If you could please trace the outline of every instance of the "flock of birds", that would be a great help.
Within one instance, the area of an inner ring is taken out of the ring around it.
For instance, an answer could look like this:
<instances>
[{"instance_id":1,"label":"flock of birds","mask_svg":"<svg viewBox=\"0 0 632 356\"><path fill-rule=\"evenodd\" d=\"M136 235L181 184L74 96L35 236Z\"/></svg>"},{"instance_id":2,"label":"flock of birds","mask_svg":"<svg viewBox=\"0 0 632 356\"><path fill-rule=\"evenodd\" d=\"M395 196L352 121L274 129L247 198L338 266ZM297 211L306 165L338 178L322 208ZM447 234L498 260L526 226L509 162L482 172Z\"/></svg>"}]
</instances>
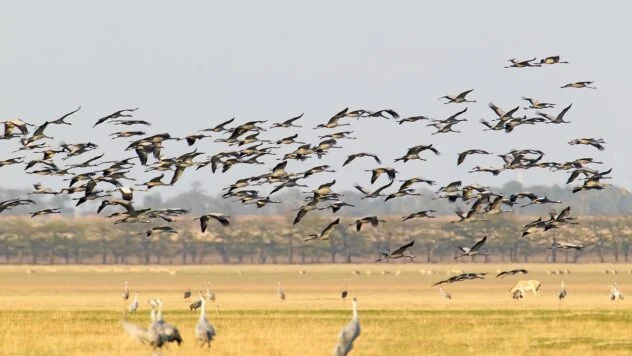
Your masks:
<instances>
[{"instance_id":1,"label":"flock of birds","mask_svg":"<svg viewBox=\"0 0 632 356\"><path fill-rule=\"evenodd\" d=\"M128 313L136 313L139 307L138 292L134 292L134 297L124 315L122 326L125 332L131 337L140 343L149 345L155 350L174 342L179 345L183 342L183 338L179 330L175 325L165 322L162 315L163 301L158 298L147 300L151 307L149 327L144 327L134 324L127 320ZM210 348L216 333L215 329L206 316L206 302L216 302L215 293L211 291L210 282L207 282L207 287L205 295L200 290L198 299L189 305L191 311L200 309L199 318L194 330L196 339L200 346ZM334 356L345 355L353 348L353 342L360 334L360 326L358 317L357 300L354 296L352 300L352 319L340 331L334 350ZM286 301L286 295L281 286L281 282L277 284L277 296L282 301ZM123 300L128 300L130 296L129 284L126 280L122 294ZM184 299L188 300L193 295L189 287L183 294ZM348 292L346 288L340 293L343 301L347 298ZM216 303L216 312L219 316L219 307Z\"/></svg>"},{"instance_id":2,"label":"flock of birds","mask_svg":"<svg viewBox=\"0 0 632 356\"><path fill-rule=\"evenodd\" d=\"M168 133L148 134L144 131L152 123L133 118L138 108L119 110L98 119L92 127L129 127L109 133L112 140L129 139L123 151L136 153L123 159L104 160L105 152L71 164L67 160L75 160L100 148L94 142L84 142L52 144L49 131L67 125L81 107L56 119L37 125L18 119L5 120L1 140L18 141L20 154L0 161L0 167L22 163L27 174L62 177L69 185L57 191L38 183L31 194L71 195L77 207L89 201L98 202L97 215L110 208L118 209L107 216L117 224L138 223L147 238L154 234L174 234L179 232L169 224L191 211L185 207L158 209L150 207L136 208L134 192L174 186L187 171L208 169L212 172L226 172L239 165L265 165L262 159L274 157L281 161L262 174L240 178L224 188L222 197L259 208L282 202L271 197L287 188L309 187L307 180L318 175L336 173L332 166L323 163L303 171L288 171L288 162L325 158L331 150L341 148L344 141L357 139L351 130L329 130L352 126L352 121L383 119L402 125L424 123L435 130L431 135L458 133L457 126L464 121L468 106L441 120L423 115L402 116L393 109L370 110L345 108L314 128L327 131L317 143L300 142L298 133L274 139L259 137L263 132L276 133L289 128L299 128L303 114L269 125L264 120L236 123L234 118L183 137L175 137ZM519 192L505 196L479 184L464 185L460 180L443 185L436 192L436 198L470 205L467 210L457 206L455 213L459 219L452 223L470 223L486 221L495 216L527 206L563 203L529 192ZM572 188L572 193L604 189L611 169L601 171L593 166L601 163L587 156L563 162L544 161L544 151L528 148L497 154L502 163L495 167L474 166L470 172L498 175L504 171L540 168L568 172L567 184L582 180L582 184ZM480 121L485 130L512 133L521 125L558 125L570 123L572 103L555 112L556 104L523 97L528 104L523 115L517 115L521 105L505 110L489 102L494 118ZM420 195L414 189L417 184L436 185L436 181L422 177L409 177L400 180L401 185L395 190L391 189L399 173L396 168L382 165L378 152L357 152L349 155L341 166L349 166L360 159L375 162L378 166L368 170L371 185L378 183L376 187L353 185L364 199L382 199L386 201L403 197ZM333 190L337 181L334 177L308 191L303 205L299 207L292 224L299 224L310 212L330 210L334 214L351 204L343 200L344 195ZM170 326L162 320L162 301L152 300L151 323L147 329L124 322L125 330L136 338L158 349L167 342L182 340L179 334L169 334ZM523 226L522 236L548 231L564 225L580 223L567 206L559 212L552 208L548 219L539 218ZM393 163L406 164L411 161L425 161L441 154L438 148L429 143L411 146ZM195 309L201 309L196 334L202 344L209 345L216 332L205 317L206 298L201 295ZM340 347L336 347L336 355L346 355L360 331L354 300L353 321L340 334ZM216 222L227 228L232 224L231 217L221 212L207 212L198 217L201 233L205 232L210 223ZM510 60L509 68L537 67L567 63L558 56L552 56L539 60ZM304 237L304 241L312 243L333 238L342 218L335 218L321 230ZM405 258L412 260L413 240L396 249L381 252L376 261ZM230 149L208 155L198 150L198 143L212 138ZM444 95L445 104L474 104L471 89L455 95ZM194 148L184 154L166 157L163 150L169 142L182 142ZM350 223L358 232L369 225L375 228L386 221L375 216L365 216ZM570 140L568 145L586 145L603 151L605 142L602 138L581 137ZM19 206L36 204L32 199L20 197L0 202L0 213ZM485 254L481 249L487 241L486 236L471 247L460 247L459 258ZM472 156L494 154L481 148L470 148L457 155L456 164L461 165ZM421 210L402 217L403 221L432 218L434 210ZM131 175L134 169L156 173L151 179L139 184L130 184L138 179ZM555 241L550 248L581 250L584 246L568 241ZM480 273L467 273L438 283L449 283L485 277ZM60 207L51 207L30 213L34 217L61 213ZM596 88L592 81L580 81L561 86L563 88ZM136 296L128 311L135 311L139 304ZM279 297L285 298L279 284ZM263 193L267 185L269 193Z\"/></svg>"}]
</instances>

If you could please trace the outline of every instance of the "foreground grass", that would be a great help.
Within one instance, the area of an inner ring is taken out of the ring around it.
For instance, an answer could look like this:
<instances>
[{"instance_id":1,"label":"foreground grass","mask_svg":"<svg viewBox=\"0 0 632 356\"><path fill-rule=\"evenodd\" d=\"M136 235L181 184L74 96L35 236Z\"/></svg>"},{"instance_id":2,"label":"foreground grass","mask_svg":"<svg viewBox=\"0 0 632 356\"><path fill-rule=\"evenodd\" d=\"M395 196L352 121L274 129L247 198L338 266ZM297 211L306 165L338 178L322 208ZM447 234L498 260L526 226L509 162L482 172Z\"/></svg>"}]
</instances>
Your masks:
<instances>
[{"instance_id":1,"label":"foreground grass","mask_svg":"<svg viewBox=\"0 0 632 356\"><path fill-rule=\"evenodd\" d=\"M601 354L626 355L632 346L632 312L625 301L612 304L608 299L608 285L615 278L625 293L631 274L603 275L603 269L629 270L628 266L583 265L564 267L572 270L570 275L547 275L546 271L560 266L538 265L528 267L530 275L501 279L491 278L446 286L454 298L450 301L442 300L431 284L446 277L445 271L464 266L376 265L328 266L236 266L174 267L175 273L156 267L137 267L118 269L85 266L48 269L41 267L0 267L0 343L0 355L148 355L149 348L130 339L119 326L123 311L129 302L119 298L123 281L128 280L132 291L139 290L142 308L129 320L145 326L149 321L147 298L159 296L166 301L165 320L178 326L185 340L182 347L172 346L163 354L182 355L214 354L219 355L330 355L338 332L350 318L350 303L341 301L338 294L346 282L350 295L359 298L362 333L352 354L371 355L487 354L492 355ZM194 343L193 330L199 313L189 311L181 293L184 289L203 290L209 280L218 297L219 315L212 304L207 314L219 334L211 350L201 349ZM543 282L543 294L515 303L508 295L507 290L519 278L537 279ZM558 303L555 295L563 277L570 294L565 304ZM491 265L467 265L467 270L494 272L509 266ZM275 293L277 281L281 281L288 298L285 303L278 300ZM437 270L435 275L420 275L419 268Z\"/></svg>"}]
</instances>

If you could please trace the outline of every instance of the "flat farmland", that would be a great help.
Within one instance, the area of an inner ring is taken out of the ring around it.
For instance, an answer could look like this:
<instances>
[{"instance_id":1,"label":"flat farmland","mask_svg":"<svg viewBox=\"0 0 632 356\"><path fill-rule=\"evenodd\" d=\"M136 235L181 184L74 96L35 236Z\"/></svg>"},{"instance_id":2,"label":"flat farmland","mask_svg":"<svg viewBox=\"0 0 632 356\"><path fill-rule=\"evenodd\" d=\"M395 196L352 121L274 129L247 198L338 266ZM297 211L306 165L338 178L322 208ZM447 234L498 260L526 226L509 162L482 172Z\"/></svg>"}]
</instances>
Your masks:
<instances>
[{"instance_id":1,"label":"flat farmland","mask_svg":"<svg viewBox=\"0 0 632 356\"><path fill-rule=\"evenodd\" d=\"M350 297L357 297L362 330L351 355L405 355L478 354L491 355L602 354L627 355L632 347L632 310L627 299L611 302L609 298L610 284L615 280L624 295L632 286L631 265L581 264L528 264L524 265L478 264L431 265L390 264L335 265L171 266L0 266L0 355L149 355L150 347L136 342L123 331L120 321L136 290L139 294L139 312L128 317L129 321L144 326L150 324L148 299L158 297L165 301L164 320L179 327L185 342L180 346L172 345L160 351L166 355L331 355L339 330L351 319L351 302L340 299L340 292L346 287ZM216 304L209 303L206 314L218 333L210 349L201 349L195 341L194 330L199 314L188 307L200 291L205 292L208 281L217 297ZM443 299L433 284L459 270L466 272L488 272L487 279L443 285L452 296L451 300ZM543 282L539 296L528 294L524 300L514 301L507 291L519 279L535 279ZM525 267L530 274L495 278L496 271ZM565 282L569 295L561 304L557 298L561 281ZM125 302L121 296L124 281L128 281L131 295ZM279 281L288 299L281 302L276 293ZM184 301L183 291L189 287L194 294L190 301Z\"/></svg>"}]
</instances>

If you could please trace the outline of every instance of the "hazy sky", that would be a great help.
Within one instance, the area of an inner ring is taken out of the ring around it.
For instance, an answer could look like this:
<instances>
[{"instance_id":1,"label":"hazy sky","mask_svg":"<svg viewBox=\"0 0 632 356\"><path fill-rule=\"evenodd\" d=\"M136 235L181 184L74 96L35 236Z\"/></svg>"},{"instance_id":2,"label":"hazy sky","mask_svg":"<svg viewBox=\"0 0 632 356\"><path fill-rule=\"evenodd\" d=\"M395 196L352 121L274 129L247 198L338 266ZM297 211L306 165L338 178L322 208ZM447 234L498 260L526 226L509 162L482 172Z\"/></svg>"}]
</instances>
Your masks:
<instances>
[{"instance_id":1,"label":"hazy sky","mask_svg":"<svg viewBox=\"0 0 632 356\"><path fill-rule=\"evenodd\" d=\"M377 118L352 123L359 141L340 141L345 150L333 150L327 159L288 165L291 171L326 163L338 168L338 189L349 188L354 181L368 186L368 169L376 166L371 160L361 160L341 169L346 154L364 151L378 153L386 166L397 166L402 178L419 175L444 183L461 178L465 183L499 184L519 177L516 171L503 172L499 177L466 173L473 165L501 166L499 157L470 157L462 166L456 167L456 153L473 147L500 154L515 148L534 148L546 151L545 161L562 161L589 156L605 162L604 168L614 167L612 183L632 189L629 142L632 120L626 112L632 32L627 18L632 8L627 1L600 3L592 1L531 1L524 3L501 1L444 1L430 2L320 1L316 2L278 1L253 2L163 1L44 1L10 3L0 13L0 103L0 120L16 117L38 124L81 106L72 127L54 127L46 131L58 142L97 142L106 153L105 160L129 157L119 149L125 141L109 141L106 134L126 127L105 125L98 129L91 128L95 120L118 109L140 107L134 118L153 122L147 133L169 132L181 137L235 116L240 123L252 120L281 121L304 112L298 138L316 144L316 133L323 135L329 130L311 130L345 107L373 110L392 107L403 116L420 115L443 118L465 107L461 104L444 105L437 97L474 88L471 98L477 100L464 116L471 120L456 127L462 134L429 135L433 131L422 122L401 125ZM489 101L507 109L524 104L519 97L528 96L559 104L557 109L547 111L554 114L570 103L574 105L565 118L573 124L518 127L513 133L483 132L479 119L493 117ZM187 171L175 190L186 190L194 180L203 181L207 190L214 193L228 183L254 172L250 166L237 166L224 174L211 174L209 170ZM0 168L2 186L23 187L38 180L56 188L59 178L25 176L22 166ZM408 147L433 142L443 155L398 166L391 161L404 153ZM507 58L538 58L558 54L571 63L540 68L504 69ZM563 184L567 175L533 168L522 175L525 184ZM568 140L579 137L603 137L607 143L604 153L590 147L568 146ZM562 84L593 79L599 89L559 89ZM166 144L165 155L174 156L190 150L182 141ZM18 141L0 141L2 158L13 157ZM261 137L277 139L293 134L296 129L279 129L263 133ZM228 148L207 140L199 145L199 150L211 154ZM310 186L330 180L328 176L313 177Z\"/></svg>"}]
</instances>

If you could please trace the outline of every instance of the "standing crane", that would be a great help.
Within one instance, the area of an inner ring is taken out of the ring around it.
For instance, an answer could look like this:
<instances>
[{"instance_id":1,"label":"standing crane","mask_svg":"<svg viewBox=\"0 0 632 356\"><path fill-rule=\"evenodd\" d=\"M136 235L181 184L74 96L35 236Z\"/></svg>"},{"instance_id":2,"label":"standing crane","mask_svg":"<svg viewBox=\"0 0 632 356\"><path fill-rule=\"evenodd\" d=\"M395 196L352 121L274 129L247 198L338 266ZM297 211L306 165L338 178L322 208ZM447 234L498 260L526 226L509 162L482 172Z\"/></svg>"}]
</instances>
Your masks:
<instances>
[{"instance_id":1,"label":"standing crane","mask_svg":"<svg viewBox=\"0 0 632 356\"><path fill-rule=\"evenodd\" d=\"M198 323L195 329L195 334L202 347L206 344L210 348L210 344L216 334L214 327L207 321L205 311L206 301L202 295L199 300L201 304L200 311L200 315Z\"/></svg>"},{"instance_id":2,"label":"standing crane","mask_svg":"<svg viewBox=\"0 0 632 356\"><path fill-rule=\"evenodd\" d=\"M216 298L215 293L211 291L210 286L210 282L207 282L206 296L207 300L214 302L215 302Z\"/></svg>"},{"instance_id":3,"label":"standing crane","mask_svg":"<svg viewBox=\"0 0 632 356\"><path fill-rule=\"evenodd\" d=\"M177 327L165 322L162 317L163 300L157 299L156 301L158 305L158 310L156 315L157 329L163 340L163 342L177 342L179 346L183 340L181 336Z\"/></svg>"},{"instance_id":4,"label":"standing crane","mask_svg":"<svg viewBox=\"0 0 632 356\"><path fill-rule=\"evenodd\" d=\"M281 287L281 282L278 282L277 289L277 294L279 298L283 301L287 300L286 299L286 296L284 292Z\"/></svg>"},{"instance_id":5,"label":"standing crane","mask_svg":"<svg viewBox=\"0 0 632 356\"><path fill-rule=\"evenodd\" d=\"M565 298L567 296L567 292L565 288L565 284L562 280L560 290L558 296L559 301L562 302Z\"/></svg>"},{"instance_id":6,"label":"standing crane","mask_svg":"<svg viewBox=\"0 0 632 356\"><path fill-rule=\"evenodd\" d=\"M128 309L130 313L135 313L137 310L139 306L138 297L138 292L136 291L132 302L129 306Z\"/></svg>"},{"instance_id":7,"label":"standing crane","mask_svg":"<svg viewBox=\"0 0 632 356\"><path fill-rule=\"evenodd\" d=\"M124 289L122 293L122 296L124 300L127 300L129 297L128 281L125 281L124 284Z\"/></svg>"},{"instance_id":8,"label":"standing crane","mask_svg":"<svg viewBox=\"0 0 632 356\"><path fill-rule=\"evenodd\" d=\"M333 356L345 356L351 351L353 347L353 343L360 334L361 330L360 325L358 318L357 303L357 299L353 297L352 304L353 312L351 321L346 325L342 328L339 334L337 343L334 349Z\"/></svg>"}]
</instances>

